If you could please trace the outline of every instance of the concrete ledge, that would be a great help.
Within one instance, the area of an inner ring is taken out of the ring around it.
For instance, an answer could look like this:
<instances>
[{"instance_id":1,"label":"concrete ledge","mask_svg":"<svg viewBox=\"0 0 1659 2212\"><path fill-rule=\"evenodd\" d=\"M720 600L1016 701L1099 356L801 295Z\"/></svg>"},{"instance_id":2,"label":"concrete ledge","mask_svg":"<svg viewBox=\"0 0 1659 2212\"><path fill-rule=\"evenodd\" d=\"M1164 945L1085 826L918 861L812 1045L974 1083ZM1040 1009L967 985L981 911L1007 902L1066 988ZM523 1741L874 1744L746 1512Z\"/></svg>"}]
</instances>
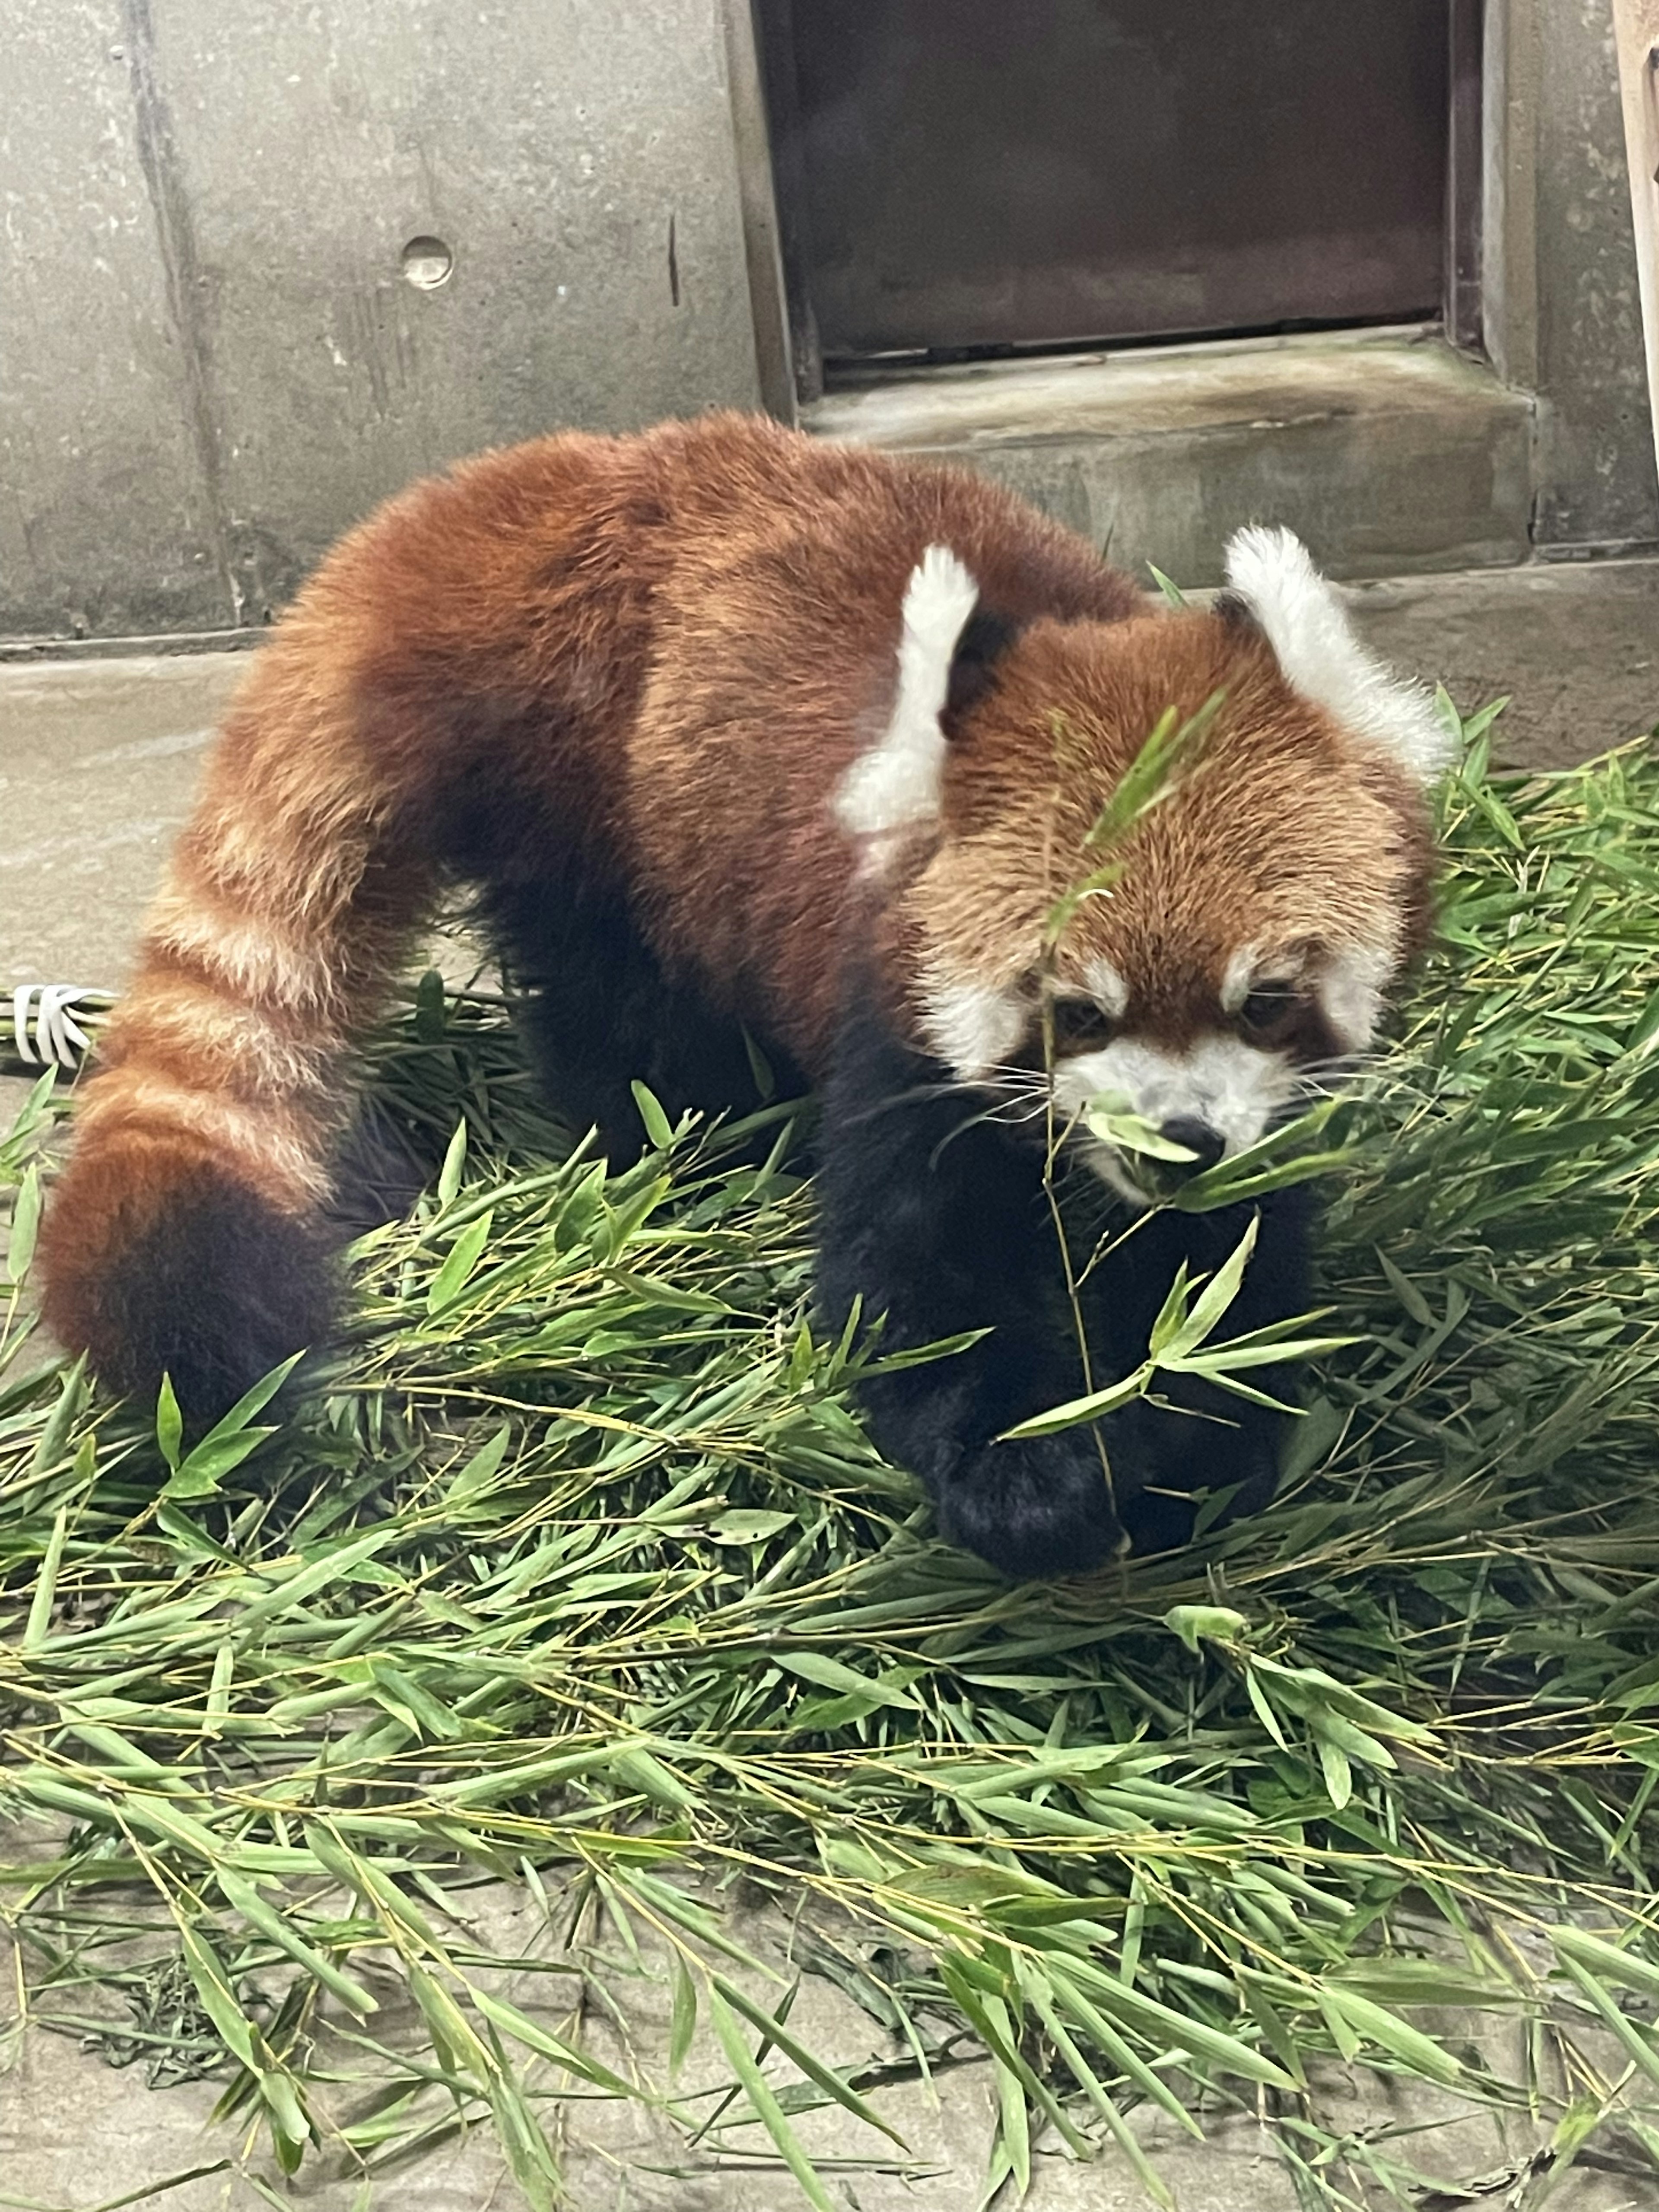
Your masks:
<instances>
[{"instance_id":1,"label":"concrete ledge","mask_svg":"<svg viewBox=\"0 0 1659 2212\"><path fill-rule=\"evenodd\" d=\"M1528 555L1533 404L1426 331L1287 339L934 368L848 382L804 412L803 426L817 434L964 463L1007 484L1133 568L1150 559L1183 585L1217 582L1226 537L1248 520L1283 521L1298 531L1332 574L1350 579L1515 563Z\"/></svg>"},{"instance_id":2,"label":"concrete ledge","mask_svg":"<svg viewBox=\"0 0 1659 2212\"><path fill-rule=\"evenodd\" d=\"M1562 769L1659 729L1659 558L1573 563L1534 563L1519 569L1357 583L1346 596L1362 633L1385 659L1417 675L1441 680L1465 713L1502 696L1513 702L1494 730L1494 754L1510 766Z\"/></svg>"},{"instance_id":3,"label":"concrete ledge","mask_svg":"<svg viewBox=\"0 0 1659 2212\"><path fill-rule=\"evenodd\" d=\"M135 657L179 657L219 652L240 652L255 649L270 635L270 627L262 625L199 631L178 631L127 635L67 637L53 635L26 636L0 635L0 665L24 663L52 663L128 659Z\"/></svg>"}]
</instances>

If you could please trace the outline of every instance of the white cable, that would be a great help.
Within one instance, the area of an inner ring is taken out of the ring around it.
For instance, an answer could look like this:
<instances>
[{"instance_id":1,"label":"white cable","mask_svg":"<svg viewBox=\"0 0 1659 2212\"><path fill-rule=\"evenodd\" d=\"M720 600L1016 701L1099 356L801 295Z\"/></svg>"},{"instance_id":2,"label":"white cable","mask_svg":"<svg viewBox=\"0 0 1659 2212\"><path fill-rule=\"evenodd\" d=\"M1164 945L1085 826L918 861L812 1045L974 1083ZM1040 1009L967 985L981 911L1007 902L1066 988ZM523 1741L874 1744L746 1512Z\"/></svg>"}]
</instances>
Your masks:
<instances>
[{"instance_id":1,"label":"white cable","mask_svg":"<svg viewBox=\"0 0 1659 2212\"><path fill-rule=\"evenodd\" d=\"M57 985L23 985L11 993L12 1030L18 1058L27 1066L51 1066L73 1071L91 1048L91 1038L81 1023L90 1020L97 1009L88 1001L108 1002L113 994L84 987Z\"/></svg>"}]
</instances>

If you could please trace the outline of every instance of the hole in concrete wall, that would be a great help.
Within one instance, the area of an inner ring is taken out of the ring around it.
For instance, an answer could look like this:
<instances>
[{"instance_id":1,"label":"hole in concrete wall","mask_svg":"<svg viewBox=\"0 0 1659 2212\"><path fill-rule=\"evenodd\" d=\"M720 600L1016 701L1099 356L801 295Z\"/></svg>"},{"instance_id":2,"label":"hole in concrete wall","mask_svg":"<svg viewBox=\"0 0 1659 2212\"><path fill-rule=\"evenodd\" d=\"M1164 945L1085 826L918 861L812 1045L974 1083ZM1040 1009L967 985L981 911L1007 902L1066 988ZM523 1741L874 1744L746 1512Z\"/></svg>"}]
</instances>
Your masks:
<instances>
[{"instance_id":1,"label":"hole in concrete wall","mask_svg":"<svg viewBox=\"0 0 1659 2212\"><path fill-rule=\"evenodd\" d=\"M454 265L453 253L444 241L434 236L422 234L409 240L400 255L400 270L406 281L417 289L430 290L439 288L449 279Z\"/></svg>"}]
</instances>

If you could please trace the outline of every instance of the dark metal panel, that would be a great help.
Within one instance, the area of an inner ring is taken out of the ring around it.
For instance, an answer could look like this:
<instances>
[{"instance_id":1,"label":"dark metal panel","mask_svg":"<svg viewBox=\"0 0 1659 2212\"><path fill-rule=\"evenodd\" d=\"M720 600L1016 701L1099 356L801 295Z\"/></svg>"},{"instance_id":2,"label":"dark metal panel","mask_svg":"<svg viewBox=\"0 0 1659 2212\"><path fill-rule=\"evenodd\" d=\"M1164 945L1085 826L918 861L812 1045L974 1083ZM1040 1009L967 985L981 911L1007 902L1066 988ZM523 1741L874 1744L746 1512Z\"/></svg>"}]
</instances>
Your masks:
<instances>
[{"instance_id":1,"label":"dark metal panel","mask_svg":"<svg viewBox=\"0 0 1659 2212\"><path fill-rule=\"evenodd\" d=\"M811 313L826 356L1035 345L1436 313L1443 293L1449 100L1449 0L767 0L769 37L791 62L793 103L775 101L781 190L795 198Z\"/></svg>"},{"instance_id":2,"label":"dark metal panel","mask_svg":"<svg viewBox=\"0 0 1659 2212\"><path fill-rule=\"evenodd\" d=\"M762 0L757 14L764 94L771 139L772 169L779 218L779 247L784 278L792 370L798 404L808 404L823 396L823 353L813 302L813 282L808 215L811 195L806 166L807 145L800 111L792 0Z\"/></svg>"}]
</instances>

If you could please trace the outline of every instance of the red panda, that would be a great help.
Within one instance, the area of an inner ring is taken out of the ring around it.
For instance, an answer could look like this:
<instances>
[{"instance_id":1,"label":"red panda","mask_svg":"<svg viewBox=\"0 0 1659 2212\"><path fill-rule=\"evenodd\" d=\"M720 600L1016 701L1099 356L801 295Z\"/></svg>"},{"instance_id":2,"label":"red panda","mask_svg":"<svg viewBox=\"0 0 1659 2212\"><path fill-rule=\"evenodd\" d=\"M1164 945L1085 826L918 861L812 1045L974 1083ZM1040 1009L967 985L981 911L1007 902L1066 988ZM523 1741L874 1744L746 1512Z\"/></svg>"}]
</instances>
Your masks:
<instances>
[{"instance_id":1,"label":"red panda","mask_svg":"<svg viewBox=\"0 0 1659 2212\"><path fill-rule=\"evenodd\" d=\"M1425 938L1432 853L1422 788L1440 746L1431 702L1375 664L1293 537L1249 529L1231 546L1229 592L1212 611L1164 611L1079 539L984 480L722 415L617 439L566 434L470 461L395 498L336 546L285 616L233 704L90 1083L41 1239L47 1322L112 1386L148 1395L167 1372L189 1416L205 1421L284 1357L326 1337L331 1301L326 1220L347 1060L441 890L467 884L525 999L530 1041L557 1102L617 1149L640 1142L631 1078L668 1104L720 1107L749 1091L744 1029L819 1087L820 1298L834 1326L860 1307L888 1353L979 1330L969 1349L871 1375L863 1400L875 1442L928 1487L945 1534L1014 1575L1086 1570L1122 1545L1179 1535L1181 1501L1204 1486L1253 1503L1273 1483L1274 1416L1237 1400L1127 1407L1100 1428L1000 1443L1005 1430L1083 1388L1082 1358L1048 1217L1033 1085L1048 1081L1064 1127L1092 1093L1115 1091L1202 1163L1251 1143L1371 1034L1385 990ZM1164 1209L1091 1273L1085 1316L1096 1384L1135 1364L1176 1264L1212 1267L1241 1234L1237 1209L1191 1217ZM1190 716L1219 692L1201 766L1134 826L1111 895L1083 900L1046 952L1050 910L1091 865L1088 838L1121 773L1167 708ZM1304 1303L1305 1218L1294 1194L1270 1198L1234 1320L1241 1330L1287 1316ZM1139 1168L1079 1128L1065 1143L1069 1181L1120 1207L1145 1206Z\"/></svg>"}]
</instances>

